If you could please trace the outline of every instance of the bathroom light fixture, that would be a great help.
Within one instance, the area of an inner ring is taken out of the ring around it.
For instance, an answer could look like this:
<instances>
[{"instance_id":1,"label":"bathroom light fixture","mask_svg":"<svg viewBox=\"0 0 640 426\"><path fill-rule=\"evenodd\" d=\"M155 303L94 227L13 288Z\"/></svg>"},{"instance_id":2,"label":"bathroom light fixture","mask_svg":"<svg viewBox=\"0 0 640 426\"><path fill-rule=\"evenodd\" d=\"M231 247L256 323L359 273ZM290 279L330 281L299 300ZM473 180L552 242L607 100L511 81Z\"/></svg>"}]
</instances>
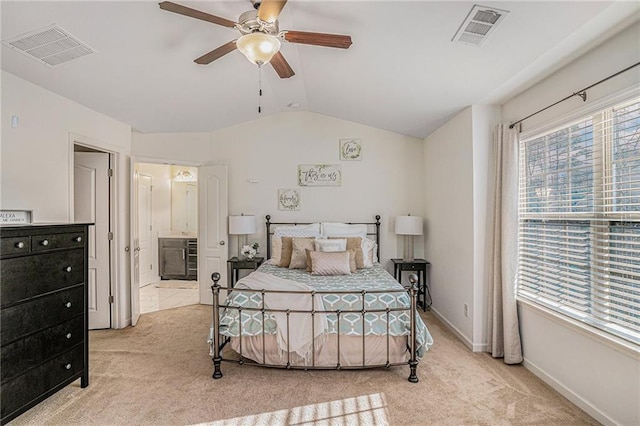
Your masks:
<instances>
[{"instance_id":1,"label":"bathroom light fixture","mask_svg":"<svg viewBox=\"0 0 640 426\"><path fill-rule=\"evenodd\" d=\"M395 233L398 235L404 235L404 246L403 261L414 261L414 235L423 235L423 225L421 217L408 215L406 216L397 216L395 222Z\"/></svg>"},{"instance_id":2,"label":"bathroom light fixture","mask_svg":"<svg viewBox=\"0 0 640 426\"><path fill-rule=\"evenodd\" d=\"M174 181L181 182L191 182L196 180L195 176L188 170L185 169L177 173L174 179Z\"/></svg>"},{"instance_id":3,"label":"bathroom light fixture","mask_svg":"<svg viewBox=\"0 0 640 426\"><path fill-rule=\"evenodd\" d=\"M271 35L260 32L255 32L243 35L236 41L236 45L239 51L243 53L246 58L251 62L259 66L268 63L279 50L281 46L281 43L279 39Z\"/></svg>"}]
</instances>

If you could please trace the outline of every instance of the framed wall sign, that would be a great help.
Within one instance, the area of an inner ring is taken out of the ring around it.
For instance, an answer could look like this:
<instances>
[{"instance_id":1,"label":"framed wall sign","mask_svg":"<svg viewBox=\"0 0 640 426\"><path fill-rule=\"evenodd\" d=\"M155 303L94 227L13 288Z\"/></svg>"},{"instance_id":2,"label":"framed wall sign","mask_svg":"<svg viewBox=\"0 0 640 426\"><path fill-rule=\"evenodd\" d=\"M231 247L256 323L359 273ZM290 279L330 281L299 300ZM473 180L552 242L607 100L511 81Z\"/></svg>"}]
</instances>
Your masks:
<instances>
[{"instance_id":1,"label":"framed wall sign","mask_svg":"<svg viewBox=\"0 0 640 426\"><path fill-rule=\"evenodd\" d=\"M340 156L340 160L348 161L361 160L362 158L362 144L361 139L339 139Z\"/></svg>"},{"instance_id":2,"label":"framed wall sign","mask_svg":"<svg viewBox=\"0 0 640 426\"><path fill-rule=\"evenodd\" d=\"M0 210L0 224L26 224L32 222L32 211L28 210Z\"/></svg>"},{"instance_id":3,"label":"framed wall sign","mask_svg":"<svg viewBox=\"0 0 640 426\"><path fill-rule=\"evenodd\" d=\"M286 211L295 211L300 210L301 199L300 194L300 190L296 189L278 189L278 209Z\"/></svg>"},{"instance_id":4,"label":"framed wall sign","mask_svg":"<svg viewBox=\"0 0 640 426\"><path fill-rule=\"evenodd\" d=\"M298 182L299 186L341 186L341 165L321 164L317 164L315 165L298 165Z\"/></svg>"}]
</instances>

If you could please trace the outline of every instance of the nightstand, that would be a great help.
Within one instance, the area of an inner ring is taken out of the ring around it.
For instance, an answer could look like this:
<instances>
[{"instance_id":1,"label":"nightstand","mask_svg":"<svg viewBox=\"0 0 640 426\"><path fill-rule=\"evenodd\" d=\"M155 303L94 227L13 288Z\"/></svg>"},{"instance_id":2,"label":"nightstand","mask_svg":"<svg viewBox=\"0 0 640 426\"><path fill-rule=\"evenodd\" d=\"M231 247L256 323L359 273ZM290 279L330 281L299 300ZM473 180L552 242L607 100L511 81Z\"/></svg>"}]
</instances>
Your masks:
<instances>
[{"instance_id":1,"label":"nightstand","mask_svg":"<svg viewBox=\"0 0 640 426\"><path fill-rule=\"evenodd\" d=\"M402 259L391 259L394 266L394 277L398 282L402 283L402 272L405 271L415 272L418 277L418 305L421 305L424 312L431 304L431 299L428 285L430 262L423 259L415 259L411 261L406 261ZM427 305L427 296L429 300Z\"/></svg>"},{"instance_id":2,"label":"nightstand","mask_svg":"<svg viewBox=\"0 0 640 426\"><path fill-rule=\"evenodd\" d=\"M227 260L229 271L229 284L232 289L238 280L238 276L239 270L256 270L262 263L264 259L263 257L255 257L250 260L239 259L238 257L233 257Z\"/></svg>"}]
</instances>

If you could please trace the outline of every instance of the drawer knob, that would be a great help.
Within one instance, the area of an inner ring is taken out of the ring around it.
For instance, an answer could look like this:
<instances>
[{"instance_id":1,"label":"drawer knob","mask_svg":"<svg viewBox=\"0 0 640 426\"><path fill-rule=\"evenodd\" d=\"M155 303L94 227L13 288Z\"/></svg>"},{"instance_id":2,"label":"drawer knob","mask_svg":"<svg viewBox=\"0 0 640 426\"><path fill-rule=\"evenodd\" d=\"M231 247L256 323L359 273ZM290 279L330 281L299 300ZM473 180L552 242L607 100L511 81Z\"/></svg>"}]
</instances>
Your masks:
<instances>
[{"instance_id":1,"label":"drawer knob","mask_svg":"<svg viewBox=\"0 0 640 426\"><path fill-rule=\"evenodd\" d=\"M70 339L72 336L72 334L70 333L68 333L65 335L66 339Z\"/></svg>"},{"instance_id":2,"label":"drawer knob","mask_svg":"<svg viewBox=\"0 0 640 426\"><path fill-rule=\"evenodd\" d=\"M69 363L65 365L65 369L68 370L70 370L72 366L71 363Z\"/></svg>"},{"instance_id":3,"label":"drawer knob","mask_svg":"<svg viewBox=\"0 0 640 426\"><path fill-rule=\"evenodd\" d=\"M70 266L66 267L65 270L66 272L70 272L72 271L72 267Z\"/></svg>"},{"instance_id":4,"label":"drawer knob","mask_svg":"<svg viewBox=\"0 0 640 426\"><path fill-rule=\"evenodd\" d=\"M68 302L64 305L68 308L69 308L73 305L72 304L70 301Z\"/></svg>"},{"instance_id":5,"label":"drawer knob","mask_svg":"<svg viewBox=\"0 0 640 426\"><path fill-rule=\"evenodd\" d=\"M49 241L46 239L41 242L41 243L43 246L47 246L49 245Z\"/></svg>"},{"instance_id":6,"label":"drawer knob","mask_svg":"<svg viewBox=\"0 0 640 426\"><path fill-rule=\"evenodd\" d=\"M82 238L83 237L79 236L75 238L75 241L78 242L82 242Z\"/></svg>"},{"instance_id":7,"label":"drawer knob","mask_svg":"<svg viewBox=\"0 0 640 426\"><path fill-rule=\"evenodd\" d=\"M17 243L16 246L19 249L21 249L25 247L25 246L24 242L21 241Z\"/></svg>"}]
</instances>

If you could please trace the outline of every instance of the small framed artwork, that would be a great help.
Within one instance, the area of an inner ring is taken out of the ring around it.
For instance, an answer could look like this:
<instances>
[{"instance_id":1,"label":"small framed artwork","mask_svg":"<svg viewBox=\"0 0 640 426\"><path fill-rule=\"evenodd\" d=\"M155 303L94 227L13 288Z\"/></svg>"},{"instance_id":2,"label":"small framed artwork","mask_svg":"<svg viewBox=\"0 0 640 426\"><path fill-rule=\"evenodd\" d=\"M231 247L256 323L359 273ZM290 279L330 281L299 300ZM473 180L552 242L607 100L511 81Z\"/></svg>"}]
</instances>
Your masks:
<instances>
[{"instance_id":1,"label":"small framed artwork","mask_svg":"<svg viewBox=\"0 0 640 426\"><path fill-rule=\"evenodd\" d=\"M339 139L340 156L340 160L347 161L354 161L362 159L362 143L361 139Z\"/></svg>"},{"instance_id":2,"label":"small framed artwork","mask_svg":"<svg viewBox=\"0 0 640 426\"><path fill-rule=\"evenodd\" d=\"M296 189L278 189L278 209L286 211L296 211L300 210L301 199L300 194L300 190Z\"/></svg>"},{"instance_id":3,"label":"small framed artwork","mask_svg":"<svg viewBox=\"0 0 640 426\"><path fill-rule=\"evenodd\" d=\"M316 164L312 165L298 165L298 186L341 186L341 179L342 177L340 165L326 164Z\"/></svg>"}]
</instances>

